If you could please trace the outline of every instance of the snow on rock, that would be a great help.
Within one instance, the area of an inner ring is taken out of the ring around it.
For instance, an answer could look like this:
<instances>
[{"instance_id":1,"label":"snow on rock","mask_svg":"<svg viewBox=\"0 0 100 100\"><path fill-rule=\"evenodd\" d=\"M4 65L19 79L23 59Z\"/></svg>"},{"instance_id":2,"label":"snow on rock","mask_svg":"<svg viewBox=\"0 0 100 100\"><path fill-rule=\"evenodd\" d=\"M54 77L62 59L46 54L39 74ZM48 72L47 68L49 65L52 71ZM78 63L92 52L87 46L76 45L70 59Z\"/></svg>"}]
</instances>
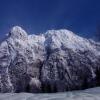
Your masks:
<instances>
[{"instance_id":1,"label":"snow on rock","mask_svg":"<svg viewBox=\"0 0 100 100\"><path fill-rule=\"evenodd\" d=\"M99 79L100 73L100 43L94 42L96 41L86 39L79 36L78 36L72 32L65 29L59 30L50 30L43 34L37 35L28 35L21 27L17 26L14 26L9 33L8 38L3 41L0 45L0 92L59 92L73 90L79 89L83 89L100 85L100 77Z\"/></svg>"},{"instance_id":2,"label":"snow on rock","mask_svg":"<svg viewBox=\"0 0 100 100\"><path fill-rule=\"evenodd\" d=\"M27 39L27 34L21 27L17 26L13 27L9 33L9 34L11 37L17 39L15 38L20 39Z\"/></svg>"},{"instance_id":3,"label":"snow on rock","mask_svg":"<svg viewBox=\"0 0 100 100\"><path fill-rule=\"evenodd\" d=\"M84 51L88 49L88 50L92 50L94 53L94 50L97 54L96 50L97 51L95 48L95 45L91 45L91 42L90 44L89 40L83 38L76 35L72 32L67 30L49 30L51 31L47 31L45 35L47 39L47 43L50 43L53 48L54 45L54 48L61 48L62 44L63 45L68 48L74 50L79 50Z\"/></svg>"}]
</instances>

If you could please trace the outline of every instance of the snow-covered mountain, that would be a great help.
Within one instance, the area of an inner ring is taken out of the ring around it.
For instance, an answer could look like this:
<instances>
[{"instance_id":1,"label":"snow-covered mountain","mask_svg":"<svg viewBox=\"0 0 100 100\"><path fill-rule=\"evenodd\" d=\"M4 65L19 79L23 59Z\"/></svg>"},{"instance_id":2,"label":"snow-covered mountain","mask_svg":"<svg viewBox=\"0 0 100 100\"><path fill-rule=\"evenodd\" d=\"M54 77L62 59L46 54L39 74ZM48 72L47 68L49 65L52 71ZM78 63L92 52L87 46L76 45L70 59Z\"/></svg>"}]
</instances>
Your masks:
<instances>
[{"instance_id":1,"label":"snow-covered mountain","mask_svg":"<svg viewBox=\"0 0 100 100\"><path fill-rule=\"evenodd\" d=\"M0 45L0 92L57 92L73 90L83 89L100 85L100 43L97 43L92 40L89 40L76 35L72 32L64 29L62 30L50 30L43 34L37 35L28 35L21 27L17 26L14 26L10 31L7 37Z\"/></svg>"}]
</instances>

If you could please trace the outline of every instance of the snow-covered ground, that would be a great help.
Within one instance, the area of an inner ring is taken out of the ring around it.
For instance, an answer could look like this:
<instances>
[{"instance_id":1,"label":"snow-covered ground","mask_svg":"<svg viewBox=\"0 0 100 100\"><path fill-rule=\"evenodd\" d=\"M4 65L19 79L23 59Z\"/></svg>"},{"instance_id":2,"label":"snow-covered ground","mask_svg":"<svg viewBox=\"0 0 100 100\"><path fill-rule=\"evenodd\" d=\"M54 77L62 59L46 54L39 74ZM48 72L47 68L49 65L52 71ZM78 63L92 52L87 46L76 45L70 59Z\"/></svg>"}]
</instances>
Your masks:
<instances>
[{"instance_id":1,"label":"snow-covered ground","mask_svg":"<svg viewBox=\"0 0 100 100\"><path fill-rule=\"evenodd\" d=\"M100 100L100 87L96 87L98 88L93 88L81 91L68 92L62 93L47 94L36 94L22 93L18 93L20 94L16 93L12 94L13 93L0 94L0 100Z\"/></svg>"}]
</instances>

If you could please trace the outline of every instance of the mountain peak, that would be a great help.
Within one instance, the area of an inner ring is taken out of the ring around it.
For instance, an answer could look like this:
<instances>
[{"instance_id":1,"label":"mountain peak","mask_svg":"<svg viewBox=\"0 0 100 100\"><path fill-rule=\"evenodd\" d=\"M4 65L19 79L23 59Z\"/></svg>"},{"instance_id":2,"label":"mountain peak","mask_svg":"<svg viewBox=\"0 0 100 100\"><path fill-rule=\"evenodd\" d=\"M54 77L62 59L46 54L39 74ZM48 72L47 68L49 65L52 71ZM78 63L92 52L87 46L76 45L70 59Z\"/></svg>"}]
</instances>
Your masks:
<instances>
[{"instance_id":1,"label":"mountain peak","mask_svg":"<svg viewBox=\"0 0 100 100\"><path fill-rule=\"evenodd\" d=\"M64 34L68 36L69 35L74 35L73 32L70 31L66 29L61 29L57 30L49 30L44 34L47 36L53 36L54 35L55 36L60 35L64 35ZM59 33L59 34L58 35L58 33Z\"/></svg>"},{"instance_id":2,"label":"mountain peak","mask_svg":"<svg viewBox=\"0 0 100 100\"><path fill-rule=\"evenodd\" d=\"M11 29L9 33L9 36L13 38L22 39L23 38L27 38L27 34L25 30L19 26L15 26L12 28Z\"/></svg>"},{"instance_id":3,"label":"mountain peak","mask_svg":"<svg viewBox=\"0 0 100 100\"><path fill-rule=\"evenodd\" d=\"M13 30L23 30L22 27L18 26L14 26L10 29Z\"/></svg>"}]
</instances>

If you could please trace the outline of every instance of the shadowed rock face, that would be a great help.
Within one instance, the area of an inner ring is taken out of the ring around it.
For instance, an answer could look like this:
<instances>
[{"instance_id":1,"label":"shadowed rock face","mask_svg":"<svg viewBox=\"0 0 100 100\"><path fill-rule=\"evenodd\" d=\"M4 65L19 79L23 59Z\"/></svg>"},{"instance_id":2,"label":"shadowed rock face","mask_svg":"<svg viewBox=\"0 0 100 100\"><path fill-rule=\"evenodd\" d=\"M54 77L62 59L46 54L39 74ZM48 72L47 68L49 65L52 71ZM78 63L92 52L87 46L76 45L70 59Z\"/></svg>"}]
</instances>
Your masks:
<instances>
[{"instance_id":1,"label":"shadowed rock face","mask_svg":"<svg viewBox=\"0 0 100 100\"><path fill-rule=\"evenodd\" d=\"M100 43L97 43L92 40L87 40L89 39L82 38L67 30L51 30L46 32L46 33L39 35L27 35L27 34L21 27L17 26L16 26L11 29L11 30L8 35L7 39L4 40L0 45L0 91L1 93L8 92L30 92L34 93L45 92L59 92L75 90L84 89L97 86L100 86Z\"/></svg>"}]
</instances>

